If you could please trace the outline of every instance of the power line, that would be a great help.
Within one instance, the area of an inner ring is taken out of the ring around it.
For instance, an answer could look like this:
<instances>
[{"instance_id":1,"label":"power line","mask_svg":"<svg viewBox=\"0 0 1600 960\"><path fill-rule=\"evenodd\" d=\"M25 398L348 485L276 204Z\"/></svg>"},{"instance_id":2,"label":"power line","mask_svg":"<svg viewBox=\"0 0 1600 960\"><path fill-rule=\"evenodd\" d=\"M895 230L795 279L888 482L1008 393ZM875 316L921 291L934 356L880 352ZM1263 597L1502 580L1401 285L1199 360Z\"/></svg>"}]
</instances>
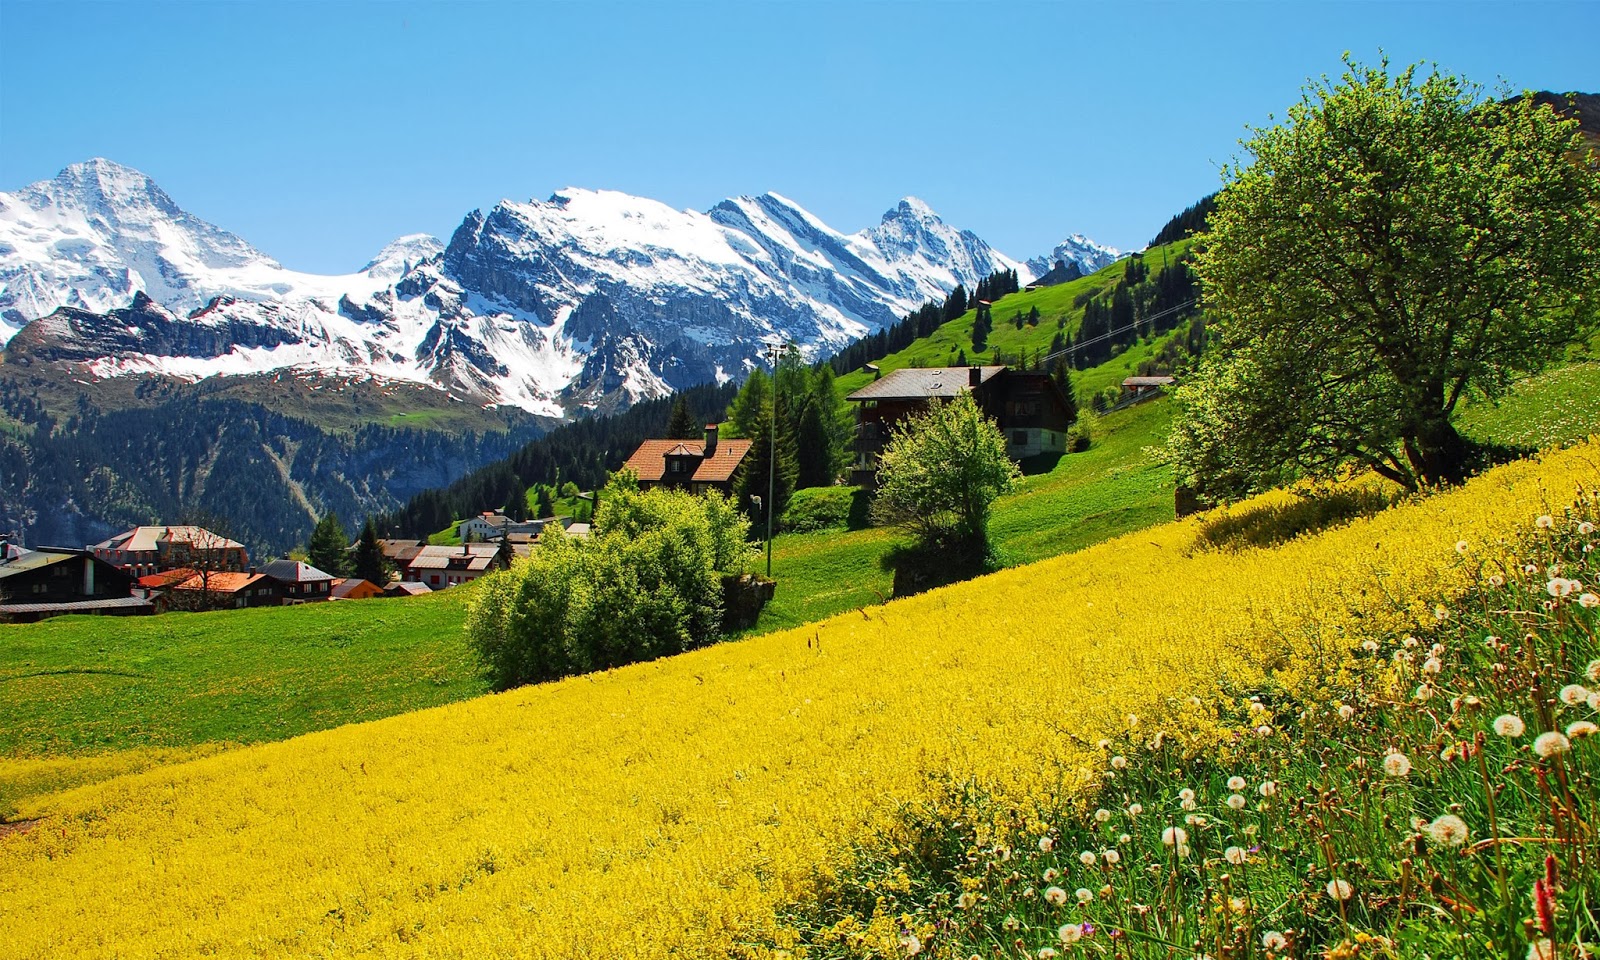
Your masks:
<instances>
[{"instance_id":1,"label":"power line","mask_svg":"<svg viewBox=\"0 0 1600 960\"><path fill-rule=\"evenodd\" d=\"M1198 303L1198 297L1129 324L1090 339L1073 343L1072 345L1039 358L1036 362L1043 363L1076 352L1079 348L1103 342L1121 334L1135 329L1142 325L1178 312Z\"/></svg>"}]
</instances>

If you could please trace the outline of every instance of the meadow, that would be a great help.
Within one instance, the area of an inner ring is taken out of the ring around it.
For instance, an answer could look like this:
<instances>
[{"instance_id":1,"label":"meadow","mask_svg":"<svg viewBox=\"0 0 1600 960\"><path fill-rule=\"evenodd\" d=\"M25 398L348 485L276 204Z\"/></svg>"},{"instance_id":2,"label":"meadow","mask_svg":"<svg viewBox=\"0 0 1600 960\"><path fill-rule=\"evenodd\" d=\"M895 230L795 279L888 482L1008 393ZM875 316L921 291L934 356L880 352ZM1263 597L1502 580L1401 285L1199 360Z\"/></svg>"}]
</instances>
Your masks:
<instances>
[{"instance_id":1,"label":"meadow","mask_svg":"<svg viewBox=\"0 0 1600 960\"><path fill-rule=\"evenodd\" d=\"M828 891L872 850L884 854L902 840L905 810L975 793L985 797L984 842L1010 843L1099 781L1099 739L1125 735L1131 721L1161 730L1191 697L1213 704L1223 692L1295 685L1343 671L1365 638L1387 644L1438 623L1434 610L1470 594L1482 562L1512 559L1533 516L1554 512L1600 480L1600 442L1495 469L1464 487L1271 547L1219 552L1203 538L1206 520L1193 518L1122 536L1085 550L815 624L663 660L201 758L26 802L21 812L42 822L0 842L0 895L12 918L0 956L346 955L427 956L779 956L799 945L801 933L784 919ZM904 952L895 922L861 931L863 950ZM1270 509L1293 497L1279 492L1239 510ZM1471 543L1476 563L1463 564L1456 542Z\"/></svg>"}]
</instances>

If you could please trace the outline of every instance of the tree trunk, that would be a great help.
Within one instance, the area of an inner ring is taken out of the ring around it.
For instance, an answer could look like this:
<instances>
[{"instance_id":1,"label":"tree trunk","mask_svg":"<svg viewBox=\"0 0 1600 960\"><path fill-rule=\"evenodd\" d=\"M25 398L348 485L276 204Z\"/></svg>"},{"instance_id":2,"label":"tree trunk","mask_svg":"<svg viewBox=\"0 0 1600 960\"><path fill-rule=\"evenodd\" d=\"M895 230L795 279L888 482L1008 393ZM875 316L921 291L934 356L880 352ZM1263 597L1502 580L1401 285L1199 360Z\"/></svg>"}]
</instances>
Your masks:
<instances>
[{"instance_id":1,"label":"tree trunk","mask_svg":"<svg viewBox=\"0 0 1600 960\"><path fill-rule=\"evenodd\" d=\"M1406 450L1414 471L1425 486L1455 485L1462 483L1466 478L1469 456L1469 446L1446 416L1439 415L1422 422L1406 440Z\"/></svg>"}]
</instances>

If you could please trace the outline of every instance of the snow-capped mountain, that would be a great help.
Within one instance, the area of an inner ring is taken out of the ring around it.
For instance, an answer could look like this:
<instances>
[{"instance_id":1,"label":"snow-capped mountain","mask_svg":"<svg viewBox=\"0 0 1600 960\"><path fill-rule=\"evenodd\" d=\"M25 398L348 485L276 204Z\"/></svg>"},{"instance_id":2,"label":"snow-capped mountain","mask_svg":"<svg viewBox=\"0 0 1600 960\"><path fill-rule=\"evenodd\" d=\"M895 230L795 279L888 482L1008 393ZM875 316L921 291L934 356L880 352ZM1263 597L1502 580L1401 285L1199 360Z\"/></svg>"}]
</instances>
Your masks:
<instances>
[{"instance_id":1,"label":"snow-capped mountain","mask_svg":"<svg viewBox=\"0 0 1600 960\"><path fill-rule=\"evenodd\" d=\"M41 317L9 350L14 359L71 360L99 377L151 372L191 378L291 369L428 383L483 403L508 403L552 417L629 403L693 384L743 375L771 341L792 341L809 355L826 354L964 283L970 287L996 269L1016 269L1025 281L1037 272L1000 254L971 232L954 229L916 198L903 199L869 230L843 234L777 193L726 200L703 213L611 191L565 188L544 201L504 202L467 216L446 245L422 234L399 238L354 274L324 277L289 271L232 234L185 213L145 175L102 159L66 168L58 177L0 197L0 338ZM1115 254L1074 237L1095 257Z\"/></svg>"},{"instance_id":2,"label":"snow-capped mountain","mask_svg":"<svg viewBox=\"0 0 1600 960\"><path fill-rule=\"evenodd\" d=\"M1097 243L1076 232L1060 243L1048 254L1028 259L1025 263L1035 277L1042 276L1050 271L1057 262L1077 262L1085 274L1091 273L1117 260L1122 254L1120 250Z\"/></svg>"},{"instance_id":3,"label":"snow-capped mountain","mask_svg":"<svg viewBox=\"0 0 1600 960\"><path fill-rule=\"evenodd\" d=\"M127 306L140 290L171 311L187 314L219 295L251 300L280 300L341 295L349 290L376 289L389 279L394 264L439 243L431 237L408 237L394 243L358 275L331 277L289 271L242 239L184 211L146 174L98 157L66 168L54 179L33 184L13 194L0 192L0 344L24 324L63 305L96 312Z\"/></svg>"}]
</instances>

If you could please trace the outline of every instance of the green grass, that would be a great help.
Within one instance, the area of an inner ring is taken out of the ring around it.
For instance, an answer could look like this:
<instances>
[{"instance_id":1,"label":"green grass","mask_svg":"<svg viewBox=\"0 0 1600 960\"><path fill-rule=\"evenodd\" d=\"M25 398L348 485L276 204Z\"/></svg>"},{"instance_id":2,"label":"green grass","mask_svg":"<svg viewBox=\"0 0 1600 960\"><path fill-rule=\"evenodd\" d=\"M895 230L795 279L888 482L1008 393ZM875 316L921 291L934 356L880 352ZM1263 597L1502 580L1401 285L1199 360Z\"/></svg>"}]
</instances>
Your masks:
<instances>
[{"instance_id":1,"label":"green grass","mask_svg":"<svg viewBox=\"0 0 1600 960\"><path fill-rule=\"evenodd\" d=\"M1062 457L1050 472L1028 477L994 505L990 534L1001 560L1008 565L1022 564L1081 548L1110 537L1173 519L1173 485L1169 469L1156 463L1144 448L1159 442L1171 413L1168 401L1157 400L1108 415L1098 421L1096 436L1089 451ZM781 535L774 540L773 576L778 580L777 593L750 634L763 633L809 622L888 599L892 589L893 573L883 567L883 558L901 538L897 531L876 528L856 531Z\"/></svg>"},{"instance_id":2,"label":"green grass","mask_svg":"<svg viewBox=\"0 0 1600 960\"><path fill-rule=\"evenodd\" d=\"M430 545L440 545L453 546L460 545L461 541L458 529L462 521L458 520L453 522L446 528L429 535L426 542Z\"/></svg>"},{"instance_id":3,"label":"green grass","mask_svg":"<svg viewBox=\"0 0 1600 960\"><path fill-rule=\"evenodd\" d=\"M1461 431L1479 441L1490 440L1504 444L1540 448L1600 433L1600 362L1589 361L1556 368L1517 383L1509 395L1494 404L1479 402L1463 409L1458 419Z\"/></svg>"},{"instance_id":4,"label":"green grass","mask_svg":"<svg viewBox=\"0 0 1600 960\"><path fill-rule=\"evenodd\" d=\"M133 618L65 617L30 625L0 626L0 756L60 756L116 749L186 747L201 743L275 740L351 722L368 720L477 695L488 689L461 634L465 594L460 588L423 597L322 603L302 606Z\"/></svg>"},{"instance_id":5,"label":"green grass","mask_svg":"<svg viewBox=\"0 0 1600 960\"><path fill-rule=\"evenodd\" d=\"M985 355L974 354L971 337L977 307L941 326L936 332L874 363L883 373L914 366L932 367L948 365L959 352L965 352L969 360L992 355L997 348L1009 356L1046 351L1058 332L1076 334L1084 310L1073 303L1082 293L1107 291L1124 277L1128 261L1123 259L1085 277L1064 284L1011 294L992 305L993 330L988 338ZM1084 400L1097 391L1119 383L1134 370L1138 362L1153 353L1153 345L1137 345L1106 364L1074 374L1076 389ZM1187 239L1145 252L1144 261L1153 273L1188 249L1193 241ZM846 395L870 383L874 376L862 369L841 376L838 380L841 393ZM1016 328L1011 319L1019 312L1025 316L1036 307L1042 316L1039 325Z\"/></svg>"}]
</instances>

